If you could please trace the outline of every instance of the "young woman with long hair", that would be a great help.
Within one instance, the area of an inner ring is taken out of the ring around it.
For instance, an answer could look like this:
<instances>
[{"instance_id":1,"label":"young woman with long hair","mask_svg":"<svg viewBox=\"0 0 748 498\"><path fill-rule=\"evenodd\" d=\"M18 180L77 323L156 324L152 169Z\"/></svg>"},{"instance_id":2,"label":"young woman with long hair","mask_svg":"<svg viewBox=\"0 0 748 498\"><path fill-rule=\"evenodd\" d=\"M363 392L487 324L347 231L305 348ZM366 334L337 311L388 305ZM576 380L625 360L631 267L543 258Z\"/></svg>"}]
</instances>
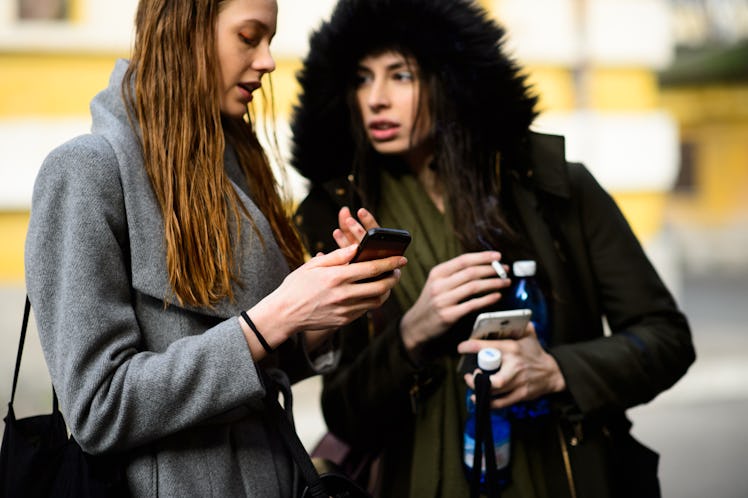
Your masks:
<instances>
[{"instance_id":1,"label":"young woman with long hair","mask_svg":"<svg viewBox=\"0 0 748 498\"><path fill-rule=\"evenodd\" d=\"M92 133L72 139L48 154L36 180L26 248L26 281L49 371L70 431L86 452L118 455L124 466L132 496L293 496L294 466L262 401L269 387L263 384L260 369L285 385L334 367L338 354L330 342L335 330L383 303L397 281L404 258L396 257L349 265L355 246L305 260L303 249L247 108L275 66L269 48L276 29L276 0L141 0L137 8L135 42L130 61L118 60L107 88L92 100ZM355 282L385 272L390 276L367 284Z\"/></svg>"}]
</instances>

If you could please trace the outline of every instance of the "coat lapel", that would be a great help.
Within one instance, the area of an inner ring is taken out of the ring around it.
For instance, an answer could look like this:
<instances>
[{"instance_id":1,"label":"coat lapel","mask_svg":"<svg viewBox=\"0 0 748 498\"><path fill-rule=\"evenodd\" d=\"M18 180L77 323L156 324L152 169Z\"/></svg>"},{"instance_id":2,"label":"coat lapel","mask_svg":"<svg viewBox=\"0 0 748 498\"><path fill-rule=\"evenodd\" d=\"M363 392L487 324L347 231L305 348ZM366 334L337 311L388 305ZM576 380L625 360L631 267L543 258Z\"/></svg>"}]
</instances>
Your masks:
<instances>
[{"instance_id":1,"label":"coat lapel","mask_svg":"<svg viewBox=\"0 0 748 498\"><path fill-rule=\"evenodd\" d=\"M566 166L563 137L537 134L532 134L531 139L530 163L527 172L530 182L512 181L511 194L528 237L536 251L539 261L548 277L554 294L547 297L550 305L553 335L550 339L552 344L563 341L565 334L563 324L568 323L568 314L573 308L572 290L567 273L568 265L561 243L555 238L541 204L540 192L548 193L563 201L569 199L571 191Z\"/></svg>"}]
</instances>

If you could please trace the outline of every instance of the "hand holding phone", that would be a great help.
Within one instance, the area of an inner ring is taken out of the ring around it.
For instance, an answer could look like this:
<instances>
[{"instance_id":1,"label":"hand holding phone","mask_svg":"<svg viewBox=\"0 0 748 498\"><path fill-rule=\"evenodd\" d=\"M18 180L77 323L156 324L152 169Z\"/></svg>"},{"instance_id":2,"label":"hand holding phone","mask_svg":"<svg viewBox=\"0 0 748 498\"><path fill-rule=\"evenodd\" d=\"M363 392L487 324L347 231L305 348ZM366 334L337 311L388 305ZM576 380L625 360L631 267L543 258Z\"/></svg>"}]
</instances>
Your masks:
<instances>
[{"instance_id":1,"label":"hand holding phone","mask_svg":"<svg viewBox=\"0 0 748 498\"><path fill-rule=\"evenodd\" d=\"M523 336L532 314L532 310L523 308L503 311L481 313L476 318L470 337L472 339L490 340L511 339L517 339ZM457 371L462 374L473 372L477 365L475 353L468 355L462 355L457 366Z\"/></svg>"},{"instance_id":2,"label":"hand holding phone","mask_svg":"<svg viewBox=\"0 0 748 498\"><path fill-rule=\"evenodd\" d=\"M407 230L388 228L376 227L368 230L359 244L358 250L350 262L353 263L385 258L398 255L403 255L411 240L411 235ZM366 282L382 278L387 275L386 273L375 277L361 280L359 282Z\"/></svg>"}]
</instances>

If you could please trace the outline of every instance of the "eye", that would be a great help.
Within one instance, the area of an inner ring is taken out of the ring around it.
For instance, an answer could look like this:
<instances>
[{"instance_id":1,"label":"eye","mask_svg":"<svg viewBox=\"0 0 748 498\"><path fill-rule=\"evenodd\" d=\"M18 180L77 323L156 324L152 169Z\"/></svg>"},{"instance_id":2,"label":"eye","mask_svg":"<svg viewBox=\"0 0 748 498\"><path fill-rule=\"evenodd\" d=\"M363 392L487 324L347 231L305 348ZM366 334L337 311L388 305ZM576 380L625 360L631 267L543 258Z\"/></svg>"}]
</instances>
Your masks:
<instances>
[{"instance_id":1,"label":"eye","mask_svg":"<svg viewBox=\"0 0 748 498\"><path fill-rule=\"evenodd\" d=\"M246 35L239 33L239 37L242 42L248 46L252 47L256 47L259 43L259 39Z\"/></svg>"},{"instance_id":2,"label":"eye","mask_svg":"<svg viewBox=\"0 0 748 498\"><path fill-rule=\"evenodd\" d=\"M355 81L356 87L360 87L371 82L373 79L372 75L368 73L359 72L356 76Z\"/></svg>"},{"instance_id":3,"label":"eye","mask_svg":"<svg viewBox=\"0 0 748 498\"><path fill-rule=\"evenodd\" d=\"M410 71L405 70L401 71L398 71L393 74L393 79L397 81L412 81L414 80L414 76L412 72Z\"/></svg>"}]
</instances>

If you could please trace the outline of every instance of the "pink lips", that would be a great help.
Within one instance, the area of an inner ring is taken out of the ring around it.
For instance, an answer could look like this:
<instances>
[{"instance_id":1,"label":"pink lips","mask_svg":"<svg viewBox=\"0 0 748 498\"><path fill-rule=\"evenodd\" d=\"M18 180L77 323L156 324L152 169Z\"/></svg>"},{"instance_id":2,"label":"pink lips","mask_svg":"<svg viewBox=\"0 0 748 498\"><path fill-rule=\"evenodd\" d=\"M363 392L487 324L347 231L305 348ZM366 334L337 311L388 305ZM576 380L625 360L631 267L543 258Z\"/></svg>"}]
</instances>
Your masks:
<instances>
[{"instance_id":1,"label":"pink lips","mask_svg":"<svg viewBox=\"0 0 748 498\"><path fill-rule=\"evenodd\" d=\"M377 120L369 123L369 127L368 127L370 135L375 141L386 141L395 138L399 134L400 125L394 122L387 120Z\"/></svg>"},{"instance_id":2,"label":"pink lips","mask_svg":"<svg viewBox=\"0 0 748 498\"><path fill-rule=\"evenodd\" d=\"M253 91L260 87L260 83L238 83L238 88L243 100L247 102L251 101L253 97L252 95Z\"/></svg>"}]
</instances>

